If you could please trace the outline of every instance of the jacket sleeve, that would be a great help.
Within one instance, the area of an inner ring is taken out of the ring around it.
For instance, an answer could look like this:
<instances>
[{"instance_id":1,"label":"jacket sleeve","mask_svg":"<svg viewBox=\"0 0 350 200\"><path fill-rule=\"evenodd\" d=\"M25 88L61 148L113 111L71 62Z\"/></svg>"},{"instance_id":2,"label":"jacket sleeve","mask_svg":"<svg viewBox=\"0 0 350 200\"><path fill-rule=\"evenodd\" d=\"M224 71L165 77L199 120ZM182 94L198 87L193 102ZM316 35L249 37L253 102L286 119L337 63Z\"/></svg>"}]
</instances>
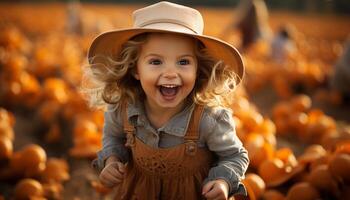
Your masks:
<instances>
[{"instance_id":1,"label":"jacket sleeve","mask_svg":"<svg viewBox=\"0 0 350 200\"><path fill-rule=\"evenodd\" d=\"M209 130L205 135L206 144L210 151L214 152L217 157L217 161L210 170L207 178L204 182L204 184L210 181L218 179L224 179L228 183L229 187L229 195L240 194L247 195L246 190L244 186L241 181L243 179L249 163L248 154L246 150L243 146L241 141L237 136L235 130L235 124L230 111L226 109L219 109L219 111L215 112L212 116L208 115L209 117L207 125L208 126L206 130Z\"/></svg>"},{"instance_id":2,"label":"jacket sleeve","mask_svg":"<svg viewBox=\"0 0 350 200\"><path fill-rule=\"evenodd\" d=\"M122 110L116 109L115 110L112 106L108 106L104 114L104 121L102 141L102 148L97 154L97 158L92 162L92 166L99 171L103 169L105 164L105 160L109 157L113 155L119 158L123 162L127 162L129 158L129 150L125 146L126 136L123 130L121 111Z\"/></svg>"}]
</instances>

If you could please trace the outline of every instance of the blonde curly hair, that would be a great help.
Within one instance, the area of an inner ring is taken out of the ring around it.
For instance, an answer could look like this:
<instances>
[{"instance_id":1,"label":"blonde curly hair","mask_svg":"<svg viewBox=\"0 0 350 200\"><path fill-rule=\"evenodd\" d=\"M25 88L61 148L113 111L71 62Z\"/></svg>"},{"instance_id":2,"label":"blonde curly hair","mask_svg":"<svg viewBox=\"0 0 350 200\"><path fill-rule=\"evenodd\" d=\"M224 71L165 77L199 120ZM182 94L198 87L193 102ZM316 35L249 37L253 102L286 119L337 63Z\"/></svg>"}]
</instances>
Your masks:
<instances>
[{"instance_id":1,"label":"blonde curly hair","mask_svg":"<svg viewBox=\"0 0 350 200\"><path fill-rule=\"evenodd\" d=\"M133 73L135 73L137 61L139 57L141 47L147 40L148 35L153 33L143 33L132 38L125 43L120 54L116 56L110 55L98 55L92 58L89 65L84 68L83 78L81 91L87 99L91 107L104 107L108 104L113 104L119 107L122 102L129 102L134 103L137 98L145 97L140 82L134 78ZM231 104L238 77L223 61L214 59L207 53L206 48L199 40L195 39L195 55L197 56L198 66L197 76L194 88L188 98L197 104L211 106L209 107L222 106L226 107Z\"/></svg>"}]
</instances>

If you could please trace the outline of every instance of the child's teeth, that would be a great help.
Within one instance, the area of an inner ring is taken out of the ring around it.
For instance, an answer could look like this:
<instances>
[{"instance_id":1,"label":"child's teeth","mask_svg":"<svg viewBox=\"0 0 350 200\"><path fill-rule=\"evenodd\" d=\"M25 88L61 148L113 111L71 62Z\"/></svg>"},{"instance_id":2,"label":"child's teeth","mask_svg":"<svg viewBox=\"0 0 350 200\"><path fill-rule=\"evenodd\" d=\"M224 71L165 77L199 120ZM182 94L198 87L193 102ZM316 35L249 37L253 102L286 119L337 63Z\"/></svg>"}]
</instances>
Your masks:
<instances>
[{"instance_id":1,"label":"child's teeth","mask_svg":"<svg viewBox=\"0 0 350 200\"><path fill-rule=\"evenodd\" d=\"M163 85L163 87L169 88L173 88L177 86L173 85Z\"/></svg>"}]
</instances>

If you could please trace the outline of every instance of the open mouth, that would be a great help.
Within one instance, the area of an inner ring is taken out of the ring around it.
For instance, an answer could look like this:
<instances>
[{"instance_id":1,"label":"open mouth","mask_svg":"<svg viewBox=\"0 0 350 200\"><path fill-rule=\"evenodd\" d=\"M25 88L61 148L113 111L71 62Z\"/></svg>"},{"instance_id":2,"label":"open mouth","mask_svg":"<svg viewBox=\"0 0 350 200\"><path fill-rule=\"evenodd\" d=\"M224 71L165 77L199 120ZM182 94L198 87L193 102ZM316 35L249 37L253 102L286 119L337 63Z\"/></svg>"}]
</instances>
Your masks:
<instances>
[{"instance_id":1,"label":"open mouth","mask_svg":"<svg viewBox=\"0 0 350 200\"><path fill-rule=\"evenodd\" d=\"M175 96L178 92L180 87L179 85L160 85L159 87L158 85L160 93L164 96L167 97L171 97Z\"/></svg>"}]
</instances>

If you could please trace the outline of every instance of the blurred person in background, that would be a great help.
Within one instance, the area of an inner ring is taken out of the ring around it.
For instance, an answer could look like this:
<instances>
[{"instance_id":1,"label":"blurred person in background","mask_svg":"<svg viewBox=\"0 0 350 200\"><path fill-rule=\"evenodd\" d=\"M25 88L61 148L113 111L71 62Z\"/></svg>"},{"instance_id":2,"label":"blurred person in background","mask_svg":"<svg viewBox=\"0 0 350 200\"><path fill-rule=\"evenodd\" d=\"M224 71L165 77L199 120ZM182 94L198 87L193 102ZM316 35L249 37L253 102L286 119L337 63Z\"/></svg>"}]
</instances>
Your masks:
<instances>
[{"instance_id":1,"label":"blurred person in background","mask_svg":"<svg viewBox=\"0 0 350 200\"><path fill-rule=\"evenodd\" d=\"M342 55L338 60L334 67L334 72L332 76L330 78L330 85L331 89L333 89L337 91L341 94L344 103L349 104L350 102L350 34L345 45L344 51Z\"/></svg>"},{"instance_id":2,"label":"blurred person in background","mask_svg":"<svg viewBox=\"0 0 350 200\"><path fill-rule=\"evenodd\" d=\"M271 44L271 51L270 56L272 60L276 62L281 64L285 62L288 57L296 51L296 47L295 42L293 38L294 27L290 25L284 25L286 26L281 26L275 37L272 39Z\"/></svg>"},{"instance_id":3,"label":"blurred person in background","mask_svg":"<svg viewBox=\"0 0 350 200\"><path fill-rule=\"evenodd\" d=\"M82 36L91 35L95 35L105 31L113 29L114 27L109 18L106 17L89 10L83 9L82 4L78 1L80 0L72 0L67 3L66 14L66 31L68 34L72 34Z\"/></svg>"},{"instance_id":4,"label":"blurred person in background","mask_svg":"<svg viewBox=\"0 0 350 200\"><path fill-rule=\"evenodd\" d=\"M241 48L244 49L248 48L250 45L260 39L269 40L271 36L271 31L270 27L268 23L268 10L264 0L241 0L237 8L237 15L235 15L235 19L233 23L232 23L222 32L221 36L224 37L228 35L232 30L237 29L240 31L242 41L241 42Z\"/></svg>"},{"instance_id":5,"label":"blurred person in background","mask_svg":"<svg viewBox=\"0 0 350 200\"><path fill-rule=\"evenodd\" d=\"M79 1L71 1L67 3L66 18L66 30L69 34L73 34L82 35L83 31L81 15L81 7Z\"/></svg>"}]
</instances>

